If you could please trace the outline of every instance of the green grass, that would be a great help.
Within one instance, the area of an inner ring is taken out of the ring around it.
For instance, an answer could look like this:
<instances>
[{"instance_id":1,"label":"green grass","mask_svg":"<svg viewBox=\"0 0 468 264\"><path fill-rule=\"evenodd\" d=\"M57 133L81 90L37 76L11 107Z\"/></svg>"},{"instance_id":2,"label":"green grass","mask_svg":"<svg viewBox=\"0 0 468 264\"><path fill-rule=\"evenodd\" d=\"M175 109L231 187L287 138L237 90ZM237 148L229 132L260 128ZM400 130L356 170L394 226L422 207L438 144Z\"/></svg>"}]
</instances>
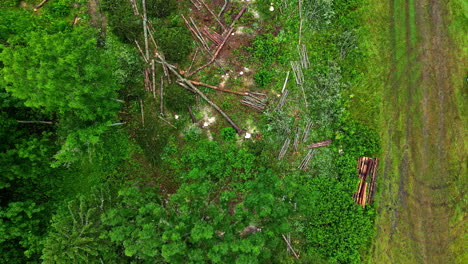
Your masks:
<instances>
[{"instance_id":1,"label":"green grass","mask_svg":"<svg viewBox=\"0 0 468 264\"><path fill-rule=\"evenodd\" d=\"M428 64L418 57L417 49L422 45L420 33L424 25L416 25L415 2L411 0L407 9L402 1L393 1L393 18L381 15L376 18L376 14L389 14L392 7L388 2L370 1L369 9L366 19L370 21L369 48L369 75L364 79L363 92L355 94L375 94L378 101L379 93L382 99L380 115L375 120L379 123L383 145L383 150L377 194L377 207L379 211L376 221L377 236L374 241L369 263L419 263L423 261L441 261L445 257L457 263L465 263L467 256L463 253L464 243L463 235L457 235L457 231L450 231L447 239L437 232L445 224L442 211L435 209L429 215L421 201L434 202L447 200L453 210L449 210L449 223L458 227L463 220L462 213L466 207L463 201L464 191L462 175L466 175L466 156L459 153L466 153L466 137L463 136L466 129L466 109L461 102L466 102L466 86L460 80L466 65L457 61L453 62L456 69L451 71L455 85L454 97L457 107L447 102L444 113L449 121L451 116L462 117L461 121L450 122L447 126L447 136L458 143L447 142L443 152L447 159L442 161L437 153L437 122L444 122L435 114L442 111L434 101L436 88L429 81L420 79L421 74L427 71ZM466 58L466 47L459 43L466 43L466 35L458 11L451 9L452 18L459 27L451 26L451 36L461 49L461 57ZM432 239L446 242L450 247L445 256L439 256L430 251L436 247L428 241ZM423 183L435 185L445 181L451 185L448 189L440 192L424 190ZM419 227L419 218L428 219L432 218L441 220L430 229L428 224ZM455 166L458 170L443 174L441 168ZM419 239L427 242L417 242L407 235L409 234ZM462 5L459 1L452 7ZM359 115L359 111L354 111L354 115ZM429 134L421 132L429 129ZM453 94L447 92L447 97ZM434 259L428 260L428 255Z\"/></svg>"}]
</instances>

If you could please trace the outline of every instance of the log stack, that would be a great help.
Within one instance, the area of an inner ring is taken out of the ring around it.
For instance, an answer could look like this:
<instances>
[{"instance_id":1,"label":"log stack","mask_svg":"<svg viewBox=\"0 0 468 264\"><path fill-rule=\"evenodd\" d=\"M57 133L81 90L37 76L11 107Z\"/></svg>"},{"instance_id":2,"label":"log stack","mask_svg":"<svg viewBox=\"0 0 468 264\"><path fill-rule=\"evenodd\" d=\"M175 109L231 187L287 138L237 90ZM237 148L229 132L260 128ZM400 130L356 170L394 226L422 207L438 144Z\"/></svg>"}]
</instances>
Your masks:
<instances>
[{"instance_id":1,"label":"log stack","mask_svg":"<svg viewBox=\"0 0 468 264\"><path fill-rule=\"evenodd\" d=\"M378 158L361 157L358 159L358 163L357 167L360 181L357 188L357 192L353 194L354 201L358 204L365 208L366 204L367 203L372 205L374 197L375 189L375 184L377 176Z\"/></svg>"}]
</instances>

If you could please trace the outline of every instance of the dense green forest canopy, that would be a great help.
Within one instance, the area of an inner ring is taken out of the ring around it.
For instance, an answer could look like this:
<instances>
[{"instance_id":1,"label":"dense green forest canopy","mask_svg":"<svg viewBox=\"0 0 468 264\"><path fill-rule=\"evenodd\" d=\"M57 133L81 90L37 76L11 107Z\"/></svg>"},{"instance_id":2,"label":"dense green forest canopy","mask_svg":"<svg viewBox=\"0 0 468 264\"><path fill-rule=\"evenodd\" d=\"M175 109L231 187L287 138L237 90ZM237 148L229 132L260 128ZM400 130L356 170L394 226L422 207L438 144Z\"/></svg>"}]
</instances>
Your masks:
<instances>
[{"instance_id":1,"label":"dense green forest canopy","mask_svg":"<svg viewBox=\"0 0 468 264\"><path fill-rule=\"evenodd\" d=\"M297 2L261 0L246 5L248 12L237 22L250 34L243 46L231 48L221 56L238 56L222 68L234 75L242 62L246 74L251 80L249 89L266 95L271 101L264 113L244 109L235 102L234 96L204 87L199 88L237 120L247 121L242 126L256 126L255 136L247 140L216 115L219 124L207 130L204 124L193 124L196 119L210 123L208 106L190 91L178 85L175 77L165 73L158 63L147 65L134 42L140 43L144 49L144 33L141 16L135 14L135 9L142 13L141 1L120 1L51 0L33 11L41 1L7 1L0 3L0 253L0 263L332 263L361 263L365 258L367 245L373 233L374 210L371 206L364 209L354 203L352 197L358 180L355 169L357 157L379 153L378 135L366 125L354 120L348 110L348 89L360 80L366 53L358 42L360 19L358 11L362 1L303 1L303 14L299 16ZM156 28L155 41L168 61L182 68L192 67L196 54L207 57L192 37L181 16L204 8L192 6L191 1L146 0L149 25ZM301 159L309 151L304 147L290 150L285 159L277 159L285 139L294 138L294 129L311 124L309 143L332 139L332 145L317 150L307 170L297 169ZM311 67L302 69L306 83L299 87L291 80L283 85L284 77L290 70L290 61L297 60L299 20L303 20L302 43L308 48ZM225 25L230 24L244 4L233 0L224 9L222 1L205 1ZM215 68L201 73L197 80L216 85L223 71ZM153 77L141 73L154 66L159 92L145 92L145 82ZM280 109L276 108L276 96L285 87L291 91L290 100ZM227 82L235 89L244 89L241 78ZM221 26L214 24L206 30L220 30ZM165 96L165 103L159 103L159 96ZM268 10L272 1L276 12Z\"/></svg>"}]
</instances>

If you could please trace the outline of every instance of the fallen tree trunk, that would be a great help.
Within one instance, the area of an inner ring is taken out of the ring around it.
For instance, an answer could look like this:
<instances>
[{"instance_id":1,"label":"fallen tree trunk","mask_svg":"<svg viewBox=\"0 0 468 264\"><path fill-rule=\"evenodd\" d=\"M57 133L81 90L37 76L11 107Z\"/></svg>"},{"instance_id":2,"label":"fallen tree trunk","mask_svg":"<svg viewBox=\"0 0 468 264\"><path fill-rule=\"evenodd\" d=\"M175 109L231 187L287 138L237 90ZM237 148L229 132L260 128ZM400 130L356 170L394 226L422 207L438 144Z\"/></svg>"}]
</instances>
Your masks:
<instances>
[{"instance_id":1,"label":"fallen tree trunk","mask_svg":"<svg viewBox=\"0 0 468 264\"><path fill-rule=\"evenodd\" d=\"M35 12L39 10L37 9L39 9L49 0L44 0L36 6L33 10Z\"/></svg>"},{"instance_id":2,"label":"fallen tree trunk","mask_svg":"<svg viewBox=\"0 0 468 264\"><path fill-rule=\"evenodd\" d=\"M17 120L18 123L27 124L46 124L51 125L54 123L51 121L38 121L32 120L34 121L29 121Z\"/></svg>"},{"instance_id":3,"label":"fallen tree trunk","mask_svg":"<svg viewBox=\"0 0 468 264\"><path fill-rule=\"evenodd\" d=\"M332 140L331 139L324 141L320 142L310 145L306 146L309 148L314 148L326 146L331 144L332 142Z\"/></svg>"},{"instance_id":4,"label":"fallen tree trunk","mask_svg":"<svg viewBox=\"0 0 468 264\"><path fill-rule=\"evenodd\" d=\"M231 35L232 31L234 30L234 26L237 20L242 16L246 9L246 7L244 6L235 18L230 27L230 28L227 33L224 37L223 41L218 47L216 51L211 60L197 69L187 75L187 77L189 77L203 69L212 64L216 59L222 49Z\"/></svg>"},{"instance_id":5,"label":"fallen tree trunk","mask_svg":"<svg viewBox=\"0 0 468 264\"><path fill-rule=\"evenodd\" d=\"M247 95L247 92L239 92L228 90L223 89L216 86L214 86L200 82L191 80L189 80L192 84L202 86L213 89L218 90L224 92L231 93L244 96L245 95Z\"/></svg>"}]
</instances>

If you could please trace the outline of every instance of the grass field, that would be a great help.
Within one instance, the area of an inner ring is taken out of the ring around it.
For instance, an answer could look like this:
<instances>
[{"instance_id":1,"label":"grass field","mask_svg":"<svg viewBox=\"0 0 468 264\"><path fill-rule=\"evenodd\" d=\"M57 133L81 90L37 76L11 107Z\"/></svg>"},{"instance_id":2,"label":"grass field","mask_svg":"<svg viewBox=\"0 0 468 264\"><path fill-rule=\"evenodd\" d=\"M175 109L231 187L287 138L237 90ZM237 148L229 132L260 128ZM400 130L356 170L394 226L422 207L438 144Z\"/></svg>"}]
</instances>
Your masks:
<instances>
[{"instance_id":1,"label":"grass field","mask_svg":"<svg viewBox=\"0 0 468 264\"><path fill-rule=\"evenodd\" d=\"M419 0L408 1L372 1L373 13L386 15L369 15L370 40L378 43L370 50L377 57L373 59L368 84L364 86L382 93L380 124L383 154L377 200L378 217L376 221L377 232L371 251L370 263L467 263L468 257L465 251L466 185L466 108L463 104L466 100L466 47L466 31L466 17L462 17L467 5L460 2Z\"/></svg>"}]
</instances>

